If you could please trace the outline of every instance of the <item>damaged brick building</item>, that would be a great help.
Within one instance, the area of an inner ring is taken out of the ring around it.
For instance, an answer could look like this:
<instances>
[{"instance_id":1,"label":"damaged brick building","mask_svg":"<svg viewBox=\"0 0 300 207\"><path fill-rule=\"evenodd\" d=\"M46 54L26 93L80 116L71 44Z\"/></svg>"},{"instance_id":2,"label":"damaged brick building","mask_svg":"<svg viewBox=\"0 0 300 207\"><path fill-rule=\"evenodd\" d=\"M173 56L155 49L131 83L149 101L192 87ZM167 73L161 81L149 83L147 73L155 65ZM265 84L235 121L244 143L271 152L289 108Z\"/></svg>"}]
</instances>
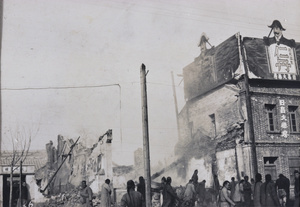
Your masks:
<instances>
[{"instance_id":1,"label":"damaged brick building","mask_svg":"<svg viewBox=\"0 0 300 207\"><path fill-rule=\"evenodd\" d=\"M300 44L296 42L293 47L282 44L276 44L266 45L263 39L259 38L242 37L238 32L217 46L206 49L207 40L203 35L200 42L201 54L190 64L183 69L184 85L186 103L179 115L180 138L175 152L181 156L188 156L185 166L188 176L192 174L194 169L199 169L199 177L207 180L208 186L213 184L213 174L218 175L220 183L233 177L240 179L246 175L253 179L257 171L263 175L271 174L273 179L277 179L281 172L293 182L293 173L295 169L299 170L300 162L300 78L299 74L300 58ZM192 151L188 146L198 146Z\"/></svg>"}]
</instances>

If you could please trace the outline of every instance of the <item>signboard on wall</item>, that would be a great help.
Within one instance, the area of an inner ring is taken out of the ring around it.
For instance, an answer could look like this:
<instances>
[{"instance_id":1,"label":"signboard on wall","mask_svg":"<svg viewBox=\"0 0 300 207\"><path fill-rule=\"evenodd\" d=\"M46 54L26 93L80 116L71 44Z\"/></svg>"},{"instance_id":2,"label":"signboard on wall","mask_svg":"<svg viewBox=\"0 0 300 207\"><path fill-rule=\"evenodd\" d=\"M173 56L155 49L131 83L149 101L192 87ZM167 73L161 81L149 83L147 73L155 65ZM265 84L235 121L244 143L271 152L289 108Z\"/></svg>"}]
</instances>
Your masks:
<instances>
[{"instance_id":1,"label":"signboard on wall","mask_svg":"<svg viewBox=\"0 0 300 207\"><path fill-rule=\"evenodd\" d=\"M249 68L249 79L259 79L278 80L299 81L300 79L299 73L300 57L300 44L296 42L296 47L294 48L288 46L283 44L273 44L266 46L263 39L255 38L243 37L243 44L246 50L246 55Z\"/></svg>"},{"instance_id":2,"label":"signboard on wall","mask_svg":"<svg viewBox=\"0 0 300 207\"><path fill-rule=\"evenodd\" d=\"M22 173L27 174L29 174L34 173L35 167L33 166L23 166L22 169ZM10 174L11 172L11 167L9 166L1 166L1 173L4 174ZM19 174L20 172L20 167L18 166L14 166L13 169L13 174Z\"/></svg>"},{"instance_id":3,"label":"signboard on wall","mask_svg":"<svg viewBox=\"0 0 300 207\"><path fill-rule=\"evenodd\" d=\"M269 63L270 72L274 74L274 79L296 80L296 76L298 75L298 72L295 49L288 46L282 44L278 45L277 44L273 44L269 46L266 46L267 51L268 65Z\"/></svg>"}]
</instances>

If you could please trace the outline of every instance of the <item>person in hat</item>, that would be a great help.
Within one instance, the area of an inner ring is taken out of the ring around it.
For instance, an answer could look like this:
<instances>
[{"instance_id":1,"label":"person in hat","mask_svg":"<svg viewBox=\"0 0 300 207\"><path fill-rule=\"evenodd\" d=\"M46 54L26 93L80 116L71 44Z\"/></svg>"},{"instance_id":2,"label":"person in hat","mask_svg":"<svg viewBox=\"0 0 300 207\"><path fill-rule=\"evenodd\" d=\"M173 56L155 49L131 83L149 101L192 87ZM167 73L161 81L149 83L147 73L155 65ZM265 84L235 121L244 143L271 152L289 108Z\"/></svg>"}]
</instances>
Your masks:
<instances>
[{"instance_id":1,"label":"person in hat","mask_svg":"<svg viewBox=\"0 0 300 207\"><path fill-rule=\"evenodd\" d=\"M294 190L295 196L294 207L299 207L299 198L300 194L299 189L299 172L300 171L296 170L294 172L295 179L294 180Z\"/></svg>"},{"instance_id":2,"label":"person in hat","mask_svg":"<svg viewBox=\"0 0 300 207\"><path fill-rule=\"evenodd\" d=\"M296 40L290 39L290 40L283 37L282 31L283 31L287 30L281 25L280 21L276 20L274 20L270 26L267 27L271 28L271 30L268 37L265 37L263 38L266 45L269 46L272 44L283 44L294 48L296 44L295 41ZM274 37L269 37L272 31L273 31Z\"/></svg>"}]
</instances>

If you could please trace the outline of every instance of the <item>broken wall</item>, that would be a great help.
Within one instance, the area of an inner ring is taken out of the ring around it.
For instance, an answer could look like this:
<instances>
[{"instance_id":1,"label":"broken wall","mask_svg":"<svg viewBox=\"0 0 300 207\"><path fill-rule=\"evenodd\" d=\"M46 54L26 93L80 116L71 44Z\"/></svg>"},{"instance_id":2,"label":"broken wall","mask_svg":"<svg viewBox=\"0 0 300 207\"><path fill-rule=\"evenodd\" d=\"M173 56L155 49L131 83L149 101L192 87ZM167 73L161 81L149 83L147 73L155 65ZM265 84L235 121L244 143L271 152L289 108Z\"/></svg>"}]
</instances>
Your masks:
<instances>
[{"instance_id":1,"label":"broken wall","mask_svg":"<svg viewBox=\"0 0 300 207\"><path fill-rule=\"evenodd\" d=\"M97 137L95 143L91 148L86 148L80 143L74 145L74 141L71 139L65 139L60 134L58 137L58 143L57 150L53 150L51 142L47 144L48 162L46 166L38 170L36 177L39 177L42 192L50 182L49 186L44 193L46 195L55 195L60 193L69 191L79 186L80 186L82 180L86 180L87 184L91 187L94 193L100 192L101 186L107 178L112 180L112 170L111 133L109 130L106 137L102 136L98 139ZM57 171L57 175L53 176ZM71 148L73 148L71 153L70 154ZM53 180L51 182L52 176Z\"/></svg>"}]
</instances>

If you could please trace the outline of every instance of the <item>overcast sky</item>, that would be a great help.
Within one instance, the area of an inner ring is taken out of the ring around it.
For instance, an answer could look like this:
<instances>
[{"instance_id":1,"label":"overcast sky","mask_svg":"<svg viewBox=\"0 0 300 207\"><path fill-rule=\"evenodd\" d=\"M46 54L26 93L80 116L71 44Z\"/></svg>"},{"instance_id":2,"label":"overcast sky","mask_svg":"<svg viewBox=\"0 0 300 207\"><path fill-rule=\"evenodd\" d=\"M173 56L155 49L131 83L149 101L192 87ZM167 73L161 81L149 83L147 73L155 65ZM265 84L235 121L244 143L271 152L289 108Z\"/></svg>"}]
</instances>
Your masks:
<instances>
[{"instance_id":1,"label":"overcast sky","mask_svg":"<svg viewBox=\"0 0 300 207\"><path fill-rule=\"evenodd\" d=\"M300 0L200 0L196 1L186 0L137 1L121 0L6 0L4 5L2 45L2 122L3 151L10 148L9 133L23 127L33 131L40 129L34 139L31 149L45 149L45 144L51 140L56 144L57 135L60 134L67 138L82 137L81 142L89 145L95 142L97 138L109 129L113 129L114 162L128 164L133 162L133 150L143 146L141 104L140 67L143 62L149 72L147 76L149 127L151 160L155 162L166 157L172 157L173 148L178 138L171 75L171 71L174 71L179 110L183 107L184 101L182 77L177 76L185 66L192 62L200 53L198 46L200 35L205 31L211 44L216 46L239 31L242 36L261 38L268 35L272 21L278 19L286 30L283 36L300 42Z\"/></svg>"}]
</instances>

